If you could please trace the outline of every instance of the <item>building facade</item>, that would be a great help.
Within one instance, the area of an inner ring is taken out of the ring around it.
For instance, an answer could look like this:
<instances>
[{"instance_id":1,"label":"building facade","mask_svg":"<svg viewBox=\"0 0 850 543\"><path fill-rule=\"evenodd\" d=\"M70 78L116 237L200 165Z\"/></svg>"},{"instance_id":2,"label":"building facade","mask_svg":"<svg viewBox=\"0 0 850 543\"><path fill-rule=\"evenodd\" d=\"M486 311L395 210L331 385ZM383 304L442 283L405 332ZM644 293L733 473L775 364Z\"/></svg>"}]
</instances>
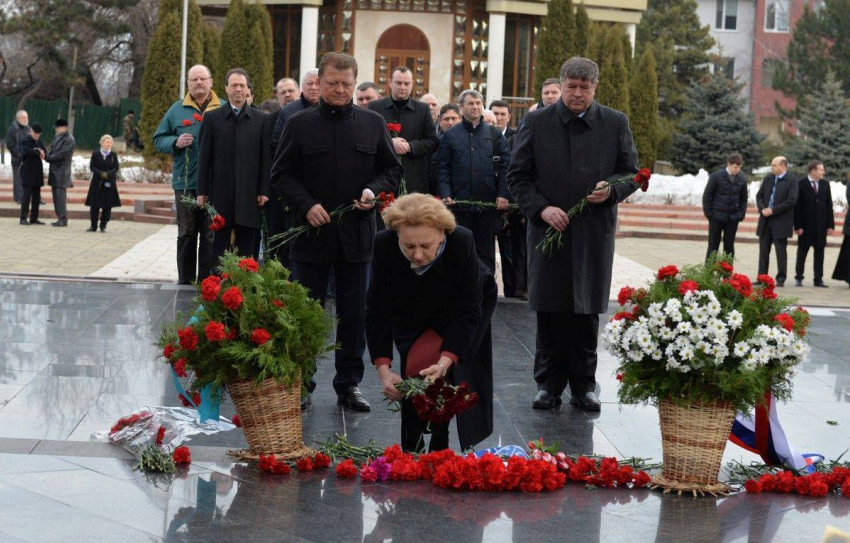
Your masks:
<instances>
[{"instance_id":1,"label":"building facade","mask_svg":"<svg viewBox=\"0 0 850 543\"><path fill-rule=\"evenodd\" d=\"M338 50L352 54L359 62L359 81L374 81L385 93L391 69L400 65L407 65L414 73L415 97L432 92L442 103L454 100L464 89L475 89L485 95L487 102L501 98L512 102L519 111L532 103L535 41L542 17L547 13L548 0L265 0L272 19L276 78L290 76L300 80L300 73L316 66L323 53ZM591 20L623 24L634 41L636 27L648 0L584 0ZM221 16L227 11L224 0L196 0L206 16Z\"/></svg>"}]
</instances>

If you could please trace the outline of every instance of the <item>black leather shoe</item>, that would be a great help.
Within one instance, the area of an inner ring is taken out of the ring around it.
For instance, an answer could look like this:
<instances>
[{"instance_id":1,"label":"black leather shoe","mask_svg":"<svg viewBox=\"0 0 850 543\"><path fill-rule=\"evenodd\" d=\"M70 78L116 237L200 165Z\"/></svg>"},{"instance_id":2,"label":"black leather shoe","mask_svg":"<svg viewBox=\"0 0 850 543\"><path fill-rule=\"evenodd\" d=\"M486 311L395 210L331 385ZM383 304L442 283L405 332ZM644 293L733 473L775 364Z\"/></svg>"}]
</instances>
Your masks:
<instances>
[{"instance_id":1,"label":"black leather shoe","mask_svg":"<svg viewBox=\"0 0 850 543\"><path fill-rule=\"evenodd\" d=\"M813 285L816 287L821 288L830 288L822 281L821 282L817 282Z\"/></svg>"},{"instance_id":2,"label":"black leather shoe","mask_svg":"<svg viewBox=\"0 0 850 543\"><path fill-rule=\"evenodd\" d=\"M795 282L795 286L798 287L802 287L803 285L803 284L802 280L798 279L796 279Z\"/></svg>"},{"instance_id":3,"label":"black leather shoe","mask_svg":"<svg viewBox=\"0 0 850 543\"><path fill-rule=\"evenodd\" d=\"M55 222L51 223L52 226L57 227L67 227L67 220L60 219Z\"/></svg>"},{"instance_id":4,"label":"black leather shoe","mask_svg":"<svg viewBox=\"0 0 850 543\"><path fill-rule=\"evenodd\" d=\"M778 288L782 288L785 286L785 282L783 281L777 281L776 283L776 287Z\"/></svg>"},{"instance_id":5,"label":"black leather shoe","mask_svg":"<svg viewBox=\"0 0 850 543\"><path fill-rule=\"evenodd\" d=\"M587 392L584 396L572 396L570 400L570 404L584 411L588 411L597 412L601 410L601 404L595 393L591 392Z\"/></svg>"},{"instance_id":6,"label":"black leather shoe","mask_svg":"<svg viewBox=\"0 0 850 543\"><path fill-rule=\"evenodd\" d=\"M20 219L20 220L19 224L28 226L31 224L25 219Z\"/></svg>"},{"instance_id":7,"label":"black leather shoe","mask_svg":"<svg viewBox=\"0 0 850 543\"><path fill-rule=\"evenodd\" d=\"M30 221L30 224L37 225L45 225L46 223L37 219Z\"/></svg>"},{"instance_id":8,"label":"black leather shoe","mask_svg":"<svg viewBox=\"0 0 850 543\"><path fill-rule=\"evenodd\" d=\"M562 404L562 400L560 396L557 396L545 390L540 390L533 400L532 405L533 409L544 410L552 409Z\"/></svg>"},{"instance_id":9,"label":"black leather shoe","mask_svg":"<svg viewBox=\"0 0 850 543\"><path fill-rule=\"evenodd\" d=\"M311 393L308 392L305 397L303 397L300 401L300 408L302 411L305 410L312 404Z\"/></svg>"},{"instance_id":10,"label":"black leather shoe","mask_svg":"<svg viewBox=\"0 0 850 543\"><path fill-rule=\"evenodd\" d=\"M85 230L88 232L96 232L97 230L97 228L95 227L91 227Z\"/></svg>"},{"instance_id":11,"label":"black leather shoe","mask_svg":"<svg viewBox=\"0 0 850 543\"><path fill-rule=\"evenodd\" d=\"M106 229L106 226L101 226L100 228L100 232L105 233Z\"/></svg>"},{"instance_id":12,"label":"black leather shoe","mask_svg":"<svg viewBox=\"0 0 850 543\"><path fill-rule=\"evenodd\" d=\"M355 411L368 412L371 410L370 404L365 399L357 386L355 386L348 389L348 392L344 394L338 395L338 405L351 409Z\"/></svg>"}]
</instances>

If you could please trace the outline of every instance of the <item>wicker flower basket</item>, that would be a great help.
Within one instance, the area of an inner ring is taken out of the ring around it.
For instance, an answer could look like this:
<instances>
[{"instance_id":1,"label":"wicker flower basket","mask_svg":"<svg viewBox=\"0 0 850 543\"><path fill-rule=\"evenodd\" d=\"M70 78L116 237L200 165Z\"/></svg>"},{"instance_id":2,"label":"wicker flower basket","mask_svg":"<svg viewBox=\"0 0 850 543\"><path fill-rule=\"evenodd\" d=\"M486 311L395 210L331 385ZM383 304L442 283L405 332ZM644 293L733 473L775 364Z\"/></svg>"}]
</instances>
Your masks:
<instances>
[{"instance_id":1,"label":"wicker flower basket","mask_svg":"<svg viewBox=\"0 0 850 543\"><path fill-rule=\"evenodd\" d=\"M661 400L659 410L663 452L663 474L652 477L653 488L662 488L665 492L692 493L696 495L725 495L731 489L718 481L723 455L735 416L735 411L729 404L718 402L711 404L695 404L687 406L681 406L666 400Z\"/></svg>"},{"instance_id":2,"label":"wicker flower basket","mask_svg":"<svg viewBox=\"0 0 850 543\"><path fill-rule=\"evenodd\" d=\"M295 379L292 385L281 384L273 379L268 379L257 385L250 381L227 384L227 388L237 411L249 449L228 452L233 456L245 460L258 460L260 455L274 454L281 460L292 460L314 454L302 441L302 422L300 406L300 398L301 384L300 379Z\"/></svg>"}]
</instances>

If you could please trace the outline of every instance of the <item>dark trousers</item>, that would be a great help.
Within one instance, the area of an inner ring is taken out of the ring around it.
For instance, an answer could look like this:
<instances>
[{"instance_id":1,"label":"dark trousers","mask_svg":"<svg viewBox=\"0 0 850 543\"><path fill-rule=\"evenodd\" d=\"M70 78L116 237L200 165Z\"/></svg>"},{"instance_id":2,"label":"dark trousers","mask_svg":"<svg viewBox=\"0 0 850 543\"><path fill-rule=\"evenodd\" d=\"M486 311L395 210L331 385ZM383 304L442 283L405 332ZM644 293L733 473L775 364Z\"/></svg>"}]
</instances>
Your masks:
<instances>
[{"instance_id":1,"label":"dark trousers","mask_svg":"<svg viewBox=\"0 0 850 543\"><path fill-rule=\"evenodd\" d=\"M502 275L505 297L513 297L527 292L527 282L526 227L520 214L512 213L507 216L507 226L502 228L498 231L497 236L502 264Z\"/></svg>"},{"instance_id":2,"label":"dark trousers","mask_svg":"<svg viewBox=\"0 0 850 543\"><path fill-rule=\"evenodd\" d=\"M284 204L275 191L272 191L273 196L263 209L266 219L267 229L269 237L283 233L293 226L288 213L284 211ZM269 259L276 258L285 268L290 269L291 265L289 257L290 244L279 245L278 243L276 247L270 248L269 253L264 258ZM275 245L273 242L268 245Z\"/></svg>"},{"instance_id":3,"label":"dark trousers","mask_svg":"<svg viewBox=\"0 0 850 543\"><path fill-rule=\"evenodd\" d=\"M203 281L209 274L213 267L212 254L213 233L209 228L209 221L204 210L200 208L190 208L179 201L183 195L196 198L196 191L175 191L176 210L178 230L177 245L178 284L190 284L196 281Z\"/></svg>"},{"instance_id":4,"label":"dark trousers","mask_svg":"<svg viewBox=\"0 0 850 543\"><path fill-rule=\"evenodd\" d=\"M595 375L597 364L597 341L599 322L599 316L561 312L537 312L537 320L536 351L534 363L534 377L540 390L544 390L559 397L569 383L572 396L581 396L595 388Z\"/></svg>"},{"instance_id":5,"label":"dark trousers","mask_svg":"<svg viewBox=\"0 0 850 543\"><path fill-rule=\"evenodd\" d=\"M411 401L403 401L401 413L402 422L401 429L401 444L403 452L420 453L425 451L425 435L430 431L431 437L427 449L431 452L440 451L449 448L449 423L441 424L431 424L428 431L428 422L420 419Z\"/></svg>"},{"instance_id":6,"label":"dark trousers","mask_svg":"<svg viewBox=\"0 0 850 543\"><path fill-rule=\"evenodd\" d=\"M233 251L243 257L259 258L255 251L255 240L259 233L258 229L240 225L230 226L225 225L222 229L213 233L211 265L212 263L212 268L210 273L214 273L215 269L218 265L221 257L228 251Z\"/></svg>"},{"instance_id":7,"label":"dark trousers","mask_svg":"<svg viewBox=\"0 0 850 543\"><path fill-rule=\"evenodd\" d=\"M825 247L821 247L813 246L809 243L798 238L797 254L796 259L796 273L795 278L801 282L804 278L805 264L810 248L814 248L814 283L818 284L823 282L824 266L824 257Z\"/></svg>"},{"instance_id":8,"label":"dark trousers","mask_svg":"<svg viewBox=\"0 0 850 543\"><path fill-rule=\"evenodd\" d=\"M33 222L38 219L40 202L41 200L41 186L22 186L21 207L21 219L26 219L29 212L29 222Z\"/></svg>"},{"instance_id":9,"label":"dark trousers","mask_svg":"<svg viewBox=\"0 0 850 543\"><path fill-rule=\"evenodd\" d=\"M708 248L706 259L710 258L710 254L719 250L722 235L723 247L723 252L728 255L734 256L734 244L739 222L737 221L721 221L709 220Z\"/></svg>"},{"instance_id":10,"label":"dark trousers","mask_svg":"<svg viewBox=\"0 0 850 543\"><path fill-rule=\"evenodd\" d=\"M111 215L111 207L106 207L102 208L96 207L90 207L90 214L91 228L97 228L98 224L98 217L100 217L100 228L105 228L110 219Z\"/></svg>"},{"instance_id":11,"label":"dark trousers","mask_svg":"<svg viewBox=\"0 0 850 543\"><path fill-rule=\"evenodd\" d=\"M768 274L771 246L775 247L778 270L775 279L777 283L784 283L787 276L787 238L777 238L773 237L771 229L767 226L759 237L759 253L758 274Z\"/></svg>"},{"instance_id":12,"label":"dark trousers","mask_svg":"<svg viewBox=\"0 0 850 543\"><path fill-rule=\"evenodd\" d=\"M478 257L484 262L491 274L495 274L495 235L498 229L499 223L499 214L494 210L458 211L455 214L457 223L473 232L476 249Z\"/></svg>"},{"instance_id":13,"label":"dark trousers","mask_svg":"<svg viewBox=\"0 0 850 543\"><path fill-rule=\"evenodd\" d=\"M335 280L335 299L337 320L336 341L341 347L335 351L335 364L336 374L333 381L333 386L338 395L346 393L350 387L356 386L362 381L364 370L363 356L365 351L365 302L371 271L370 263L350 263L343 261L331 263L311 263L291 261L292 279L307 288L310 296L324 305L327 295L329 274L332 270ZM310 389L316 388L314 382Z\"/></svg>"}]
</instances>

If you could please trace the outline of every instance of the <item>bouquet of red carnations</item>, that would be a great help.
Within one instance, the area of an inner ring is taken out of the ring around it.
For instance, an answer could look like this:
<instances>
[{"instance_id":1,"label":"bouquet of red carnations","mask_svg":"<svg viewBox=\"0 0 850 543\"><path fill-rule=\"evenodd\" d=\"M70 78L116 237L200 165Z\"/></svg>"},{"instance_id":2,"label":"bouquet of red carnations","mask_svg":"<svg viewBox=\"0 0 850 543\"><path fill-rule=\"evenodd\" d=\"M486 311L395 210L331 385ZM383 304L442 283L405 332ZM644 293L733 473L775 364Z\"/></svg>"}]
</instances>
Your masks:
<instances>
[{"instance_id":1,"label":"bouquet of red carnations","mask_svg":"<svg viewBox=\"0 0 850 543\"><path fill-rule=\"evenodd\" d=\"M419 417L427 422L437 424L448 423L455 416L476 405L478 401L478 393L469 391L469 385L464 382L456 386L451 385L441 378L431 382L418 378L409 378L395 384L396 388L404 395L404 400L411 400L414 407ZM393 402L390 406L391 410L396 411L400 410L399 402Z\"/></svg>"}]
</instances>

